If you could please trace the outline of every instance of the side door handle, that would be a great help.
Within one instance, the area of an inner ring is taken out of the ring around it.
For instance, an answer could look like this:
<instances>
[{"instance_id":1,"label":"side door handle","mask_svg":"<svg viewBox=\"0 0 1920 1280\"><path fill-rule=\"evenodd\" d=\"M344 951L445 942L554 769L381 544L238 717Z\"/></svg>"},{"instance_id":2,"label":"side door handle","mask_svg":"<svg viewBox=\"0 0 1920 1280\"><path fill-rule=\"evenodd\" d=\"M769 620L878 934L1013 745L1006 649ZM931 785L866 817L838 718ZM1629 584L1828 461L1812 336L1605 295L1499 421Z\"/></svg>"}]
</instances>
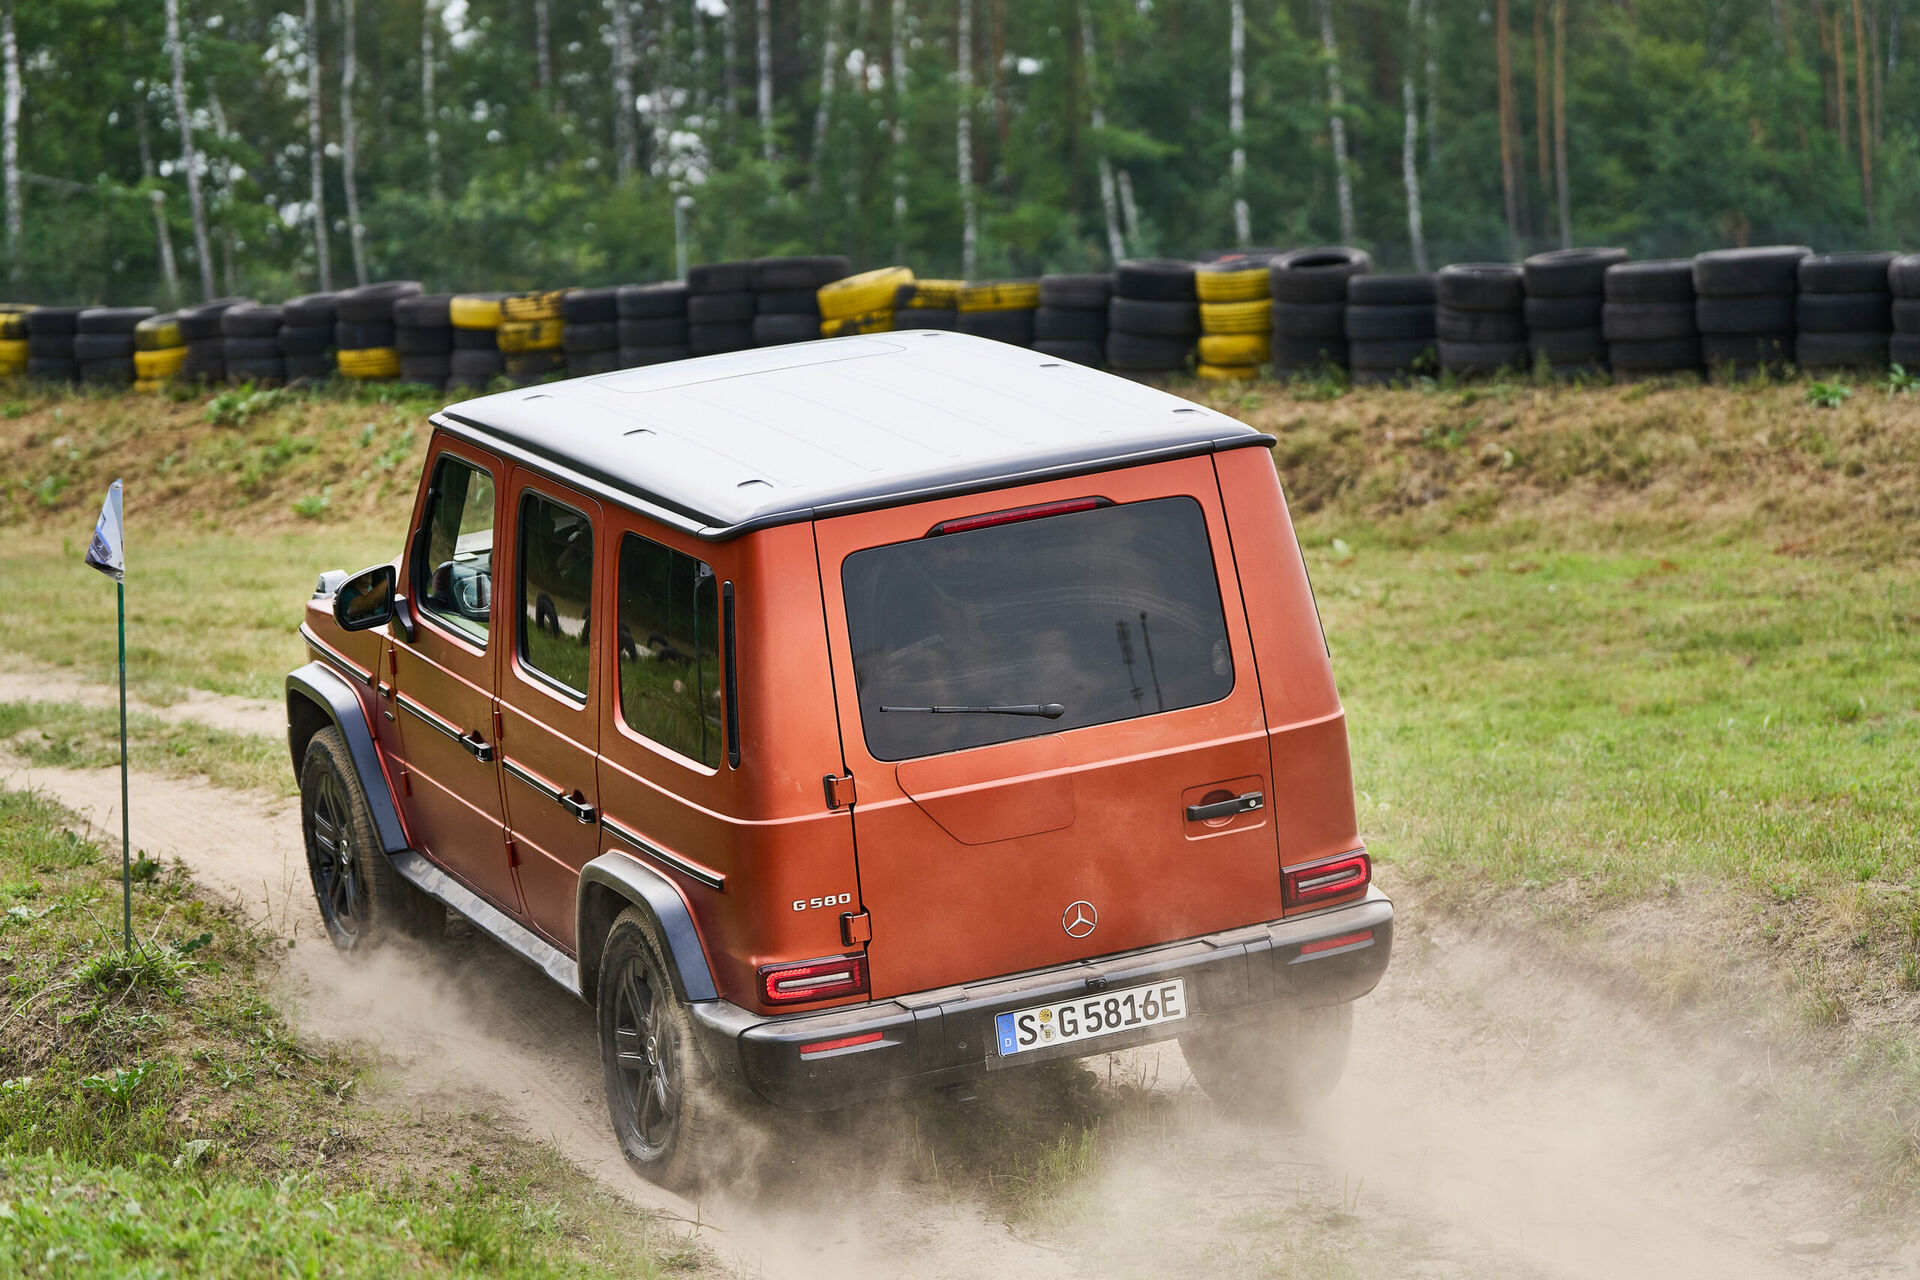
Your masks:
<instances>
[{"instance_id":1,"label":"side door handle","mask_svg":"<svg viewBox=\"0 0 1920 1280\"><path fill-rule=\"evenodd\" d=\"M480 762L490 762L493 758L493 747L480 736L479 731L471 731L458 737L459 743Z\"/></svg>"},{"instance_id":2,"label":"side door handle","mask_svg":"<svg viewBox=\"0 0 1920 1280\"><path fill-rule=\"evenodd\" d=\"M1230 799L1204 804L1186 805L1185 814L1187 821L1199 822L1232 817L1242 813L1261 810L1265 806L1262 792L1246 792Z\"/></svg>"},{"instance_id":3,"label":"side door handle","mask_svg":"<svg viewBox=\"0 0 1920 1280\"><path fill-rule=\"evenodd\" d=\"M559 804L575 816L577 820L584 824L592 824L596 819L595 807L585 800L581 793L576 792L571 794L561 794L556 797Z\"/></svg>"}]
</instances>

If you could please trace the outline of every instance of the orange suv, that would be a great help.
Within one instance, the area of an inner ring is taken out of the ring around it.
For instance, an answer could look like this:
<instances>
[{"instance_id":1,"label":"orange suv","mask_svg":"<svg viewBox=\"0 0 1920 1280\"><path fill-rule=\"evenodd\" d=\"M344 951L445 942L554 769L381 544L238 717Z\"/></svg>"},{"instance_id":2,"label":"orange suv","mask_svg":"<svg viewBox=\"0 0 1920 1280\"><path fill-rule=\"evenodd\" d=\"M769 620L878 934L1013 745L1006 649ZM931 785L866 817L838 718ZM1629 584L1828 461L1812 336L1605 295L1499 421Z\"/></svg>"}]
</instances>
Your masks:
<instances>
[{"instance_id":1,"label":"orange suv","mask_svg":"<svg viewBox=\"0 0 1920 1280\"><path fill-rule=\"evenodd\" d=\"M287 677L290 736L315 894L335 944L356 951L400 932L433 933L450 906L595 1008L613 1129L634 1167L667 1183L693 1181L725 1100L808 1109L1177 1037L1199 1083L1222 1104L1296 1108L1328 1092L1344 1064L1352 1001L1374 988L1389 958L1393 917L1356 830L1345 726L1307 578L1264 435L1209 409L1124 380L987 340L932 332L860 337L694 360L484 396L436 414L404 554L355 576L323 574L301 631L313 660Z\"/></svg>"}]
</instances>

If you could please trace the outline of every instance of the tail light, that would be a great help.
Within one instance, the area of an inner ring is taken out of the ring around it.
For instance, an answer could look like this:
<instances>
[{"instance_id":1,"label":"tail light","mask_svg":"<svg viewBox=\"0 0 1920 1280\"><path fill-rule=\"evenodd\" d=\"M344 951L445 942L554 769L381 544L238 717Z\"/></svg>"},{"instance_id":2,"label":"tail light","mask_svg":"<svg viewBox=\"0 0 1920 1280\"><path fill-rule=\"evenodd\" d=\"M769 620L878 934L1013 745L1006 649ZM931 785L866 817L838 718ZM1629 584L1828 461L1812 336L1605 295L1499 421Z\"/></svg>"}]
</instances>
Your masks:
<instances>
[{"instance_id":1,"label":"tail light","mask_svg":"<svg viewBox=\"0 0 1920 1280\"><path fill-rule=\"evenodd\" d=\"M927 536L932 537L1065 514L1075 513L1113 505L1112 500L1104 497L1090 496L1002 510L983 514L952 519L938 523L928 530Z\"/></svg>"},{"instance_id":2,"label":"tail light","mask_svg":"<svg viewBox=\"0 0 1920 1280\"><path fill-rule=\"evenodd\" d=\"M1319 904L1363 890L1371 883L1370 856L1362 849L1338 857L1283 870L1283 905L1289 909L1296 909Z\"/></svg>"},{"instance_id":3,"label":"tail light","mask_svg":"<svg viewBox=\"0 0 1920 1280\"><path fill-rule=\"evenodd\" d=\"M883 1039L883 1033L878 1031L800 1045L800 1053L803 1057L831 1052L843 1049L878 1043Z\"/></svg>"},{"instance_id":4,"label":"tail light","mask_svg":"<svg viewBox=\"0 0 1920 1280\"><path fill-rule=\"evenodd\" d=\"M771 1005L818 1001L865 993L870 989L865 955L829 957L794 963L764 966L758 970L764 1002Z\"/></svg>"}]
</instances>

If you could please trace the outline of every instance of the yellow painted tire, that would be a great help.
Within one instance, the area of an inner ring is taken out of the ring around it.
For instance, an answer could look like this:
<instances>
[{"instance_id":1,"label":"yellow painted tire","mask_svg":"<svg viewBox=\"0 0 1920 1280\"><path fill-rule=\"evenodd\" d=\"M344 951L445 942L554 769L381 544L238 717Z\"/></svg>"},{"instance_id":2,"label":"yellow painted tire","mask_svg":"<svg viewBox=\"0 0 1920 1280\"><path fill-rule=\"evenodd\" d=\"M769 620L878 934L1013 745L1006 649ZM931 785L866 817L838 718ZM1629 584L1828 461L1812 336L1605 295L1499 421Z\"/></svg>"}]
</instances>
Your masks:
<instances>
[{"instance_id":1,"label":"yellow painted tire","mask_svg":"<svg viewBox=\"0 0 1920 1280\"><path fill-rule=\"evenodd\" d=\"M1032 310L1039 306L1039 282L1032 280L967 283L960 288L957 299L957 311L973 313L995 311Z\"/></svg>"},{"instance_id":2,"label":"yellow painted tire","mask_svg":"<svg viewBox=\"0 0 1920 1280\"><path fill-rule=\"evenodd\" d=\"M464 295L457 295L450 300L449 309L452 327L473 330L489 330L498 328L503 319L503 300L496 297Z\"/></svg>"},{"instance_id":3,"label":"yellow painted tire","mask_svg":"<svg viewBox=\"0 0 1920 1280\"><path fill-rule=\"evenodd\" d=\"M821 324L821 337L827 338L892 331L894 314L891 308L833 320L823 320Z\"/></svg>"},{"instance_id":4,"label":"yellow painted tire","mask_svg":"<svg viewBox=\"0 0 1920 1280\"><path fill-rule=\"evenodd\" d=\"M136 377L143 380L163 380L177 375L181 372L187 353L185 346L176 346L162 349L148 350L136 350L133 355Z\"/></svg>"},{"instance_id":5,"label":"yellow painted tire","mask_svg":"<svg viewBox=\"0 0 1920 1280\"><path fill-rule=\"evenodd\" d=\"M895 305L914 309L957 310L960 291L965 285L965 281L944 279L922 279L914 280L913 291L908 301L903 303L896 301Z\"/></svg>"},{"instance_id":6,"label":"yellow painted tire","mask_svg":"<svg viewBox=\"0 0 1920 1280\"><path fill-rule=\"evenodd\" d=\"M369 348L365 349L342 349L337 354L338 370L343 377L362 380L377 380L397 378L400 373L400 361L398 351L392 348Z\"/></svg>"},{"instance_id":7,"label":"yellow painted tire","mask_svg":"<svg viewBox=\"0 0 1920 1280\"><path fill-rule=\"evenodd\" d=\"M36 309L29 304L0 303L0 340L25 340L28 336L25 320L26 314Z\"/></svg>"},{"instance_id":8,"label":"yellow painted tire","mask_svg":"<svg viewBox=\"0 0 1920 1280\"><path fill-rule=\"evenodd\" d=\"M828 283L816 292L822 320L842 320L892 309L897 291L901 286L915 284L915 278L911 268L887 266Z\"/></svg>"},{"instance_id":9,"label":"yellow painted tire","mask_svg":"<svg viewBox=\"0 0 1920 1280\"><path fill-rule=\"evenodd\" d=\"M536 320L503 320L497 330L498 349L503 353L516 354L561 349L565 323L557 319Z\"/></svg>"},{"instance_id":10,"label":"yellow painted tire","mask_svg":"<svg viewBox=\"0 0 1920 1280\"><path fill-rule=\"evenodd\" d=\"M1205 334L1198 339L1198 358L1202 364L1218 366L1255 366L1266 363L1270 357L1270 338L1267 334Z\"/></svg>"},{"instance_id":11,"label":"yellow painted tire","mask_svg":"<svg viewBox=\"0 0 1920 1280\"><path fill-rule=\"evenodd\" d=\"M1203 266L1196 271L1195 279L1197 296L1201 302L1234 302L1258 300L1269 297L1270 279L1267 266L1228 268Z\"/></svg>"},{"instance_id":12,"label":"yellow painted tire","mask_svg":"<svg viewBox=\"0 0 1920 1280\"><path fill-rule=\"evenodd\" d=\"M1254 301L1202 303L1200 307L1202 332L1210 334L1241 334L1270 333L1272 322L1272 303L1269 298Z\"/></svg>"},{"instance_id":13,"label":"yellow painted tire","mask_svg":"<svg viewBox=\"0 0 1920 1280\"><path fill-rule=\"evenodd\" d=\"M502 321L557 321L563 318L562 299L567 289L509 295L500 302Z\"/></svg>"},{"instance_id":14,"label":"yellow painted tire","mask_svg":"<svg viewBox=\"0 0 1920 1280\"><path fill-rule=\"evenodd\" d=\"M167 314L140 321L134 328L135 346L137 351L154 351L184 347L184 340L179 329L177 314Z\"/></svg>"},{"instance_id":15,"label":"yellow painted tire","mask_svg":"<svg viewBox=\"0 0 1920 1280\"><path fill-rule=\"evenodd\" d=\"M1201 379L1215 381L1249 381L1257 379L1259 372L1258 366L1248 365L1236 365L1222 366L1203 363L1197 366L1197 374Z\"/></svg>"},{"instance_id":16,"label":"yellow painted tire","mask_svg":"<svg viewBox=\"0 0 1920 1280\"><path fill-rule=\"evenodd\" d=\"M0 366L6 366L8 371L24 371L29 354L29 343L25 337L0 338Z\"/></svg>"}]
</instances>

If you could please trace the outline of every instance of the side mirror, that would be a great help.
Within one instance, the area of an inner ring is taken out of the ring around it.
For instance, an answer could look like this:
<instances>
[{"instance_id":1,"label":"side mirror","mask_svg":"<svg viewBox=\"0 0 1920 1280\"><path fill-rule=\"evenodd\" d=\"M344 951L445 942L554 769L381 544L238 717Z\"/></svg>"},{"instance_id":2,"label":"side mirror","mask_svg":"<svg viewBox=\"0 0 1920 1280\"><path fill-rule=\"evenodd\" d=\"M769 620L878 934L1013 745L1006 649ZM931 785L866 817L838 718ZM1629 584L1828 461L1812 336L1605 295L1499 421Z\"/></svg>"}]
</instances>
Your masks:
<instances>
[{"instance_id":1,"label":"side mirror","mask_svg":"<svg viewBox=\"0 0 1920 1280\"><path fill-rule=\"evenodd\" d=\"M333 611L336 621L345 631L360 631L380 626L393 619L395 612L396 573L392 565L384 564L366 570L342 583L334 594Z\"/></svg>"}]
</instances>

